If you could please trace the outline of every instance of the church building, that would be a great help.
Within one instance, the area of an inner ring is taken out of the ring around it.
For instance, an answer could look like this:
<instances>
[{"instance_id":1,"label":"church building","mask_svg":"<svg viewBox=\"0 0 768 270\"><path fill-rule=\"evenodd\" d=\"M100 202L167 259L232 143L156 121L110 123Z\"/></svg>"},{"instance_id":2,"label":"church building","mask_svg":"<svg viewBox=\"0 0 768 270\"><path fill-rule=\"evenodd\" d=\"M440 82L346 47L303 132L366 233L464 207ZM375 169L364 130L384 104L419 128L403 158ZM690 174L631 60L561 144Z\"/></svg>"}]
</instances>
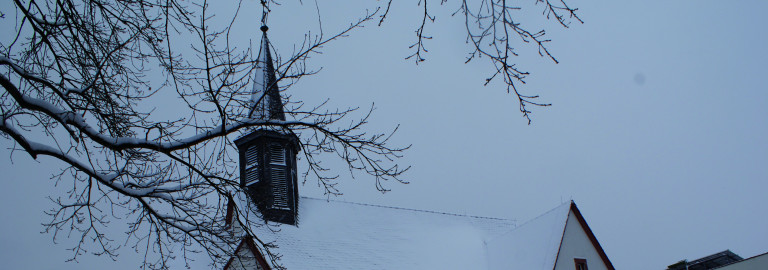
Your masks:
<instances>
[{"instance_id":1,"label":"church building","mask_svg":"<svg viewBox=\"0 0 768 270\"><path fill-rule=\"evenodd\" d=\"M241 184L247 194L247 200L236 204L249 204L255 207L264 219L263 225L244 229L231 203L228 209L226 222L240 242L224 269L320 269L477 269L502 270L615 270L574 201L564 203L530 221L517 225L511 220L474 216L309 198L299 196L296 171L296 155L300 149L296 135L280 128L261 128L235 140L240 156ZM266 26L262 26L263 35L259 54L250 115L253 119L285 120L268 39ZM275 263L265 253L264 243L273 243L279 245L270 249L279 254L281 258ZM256 241L243 231L249 231L261 241Z\"/></svg>"}]
</instances>

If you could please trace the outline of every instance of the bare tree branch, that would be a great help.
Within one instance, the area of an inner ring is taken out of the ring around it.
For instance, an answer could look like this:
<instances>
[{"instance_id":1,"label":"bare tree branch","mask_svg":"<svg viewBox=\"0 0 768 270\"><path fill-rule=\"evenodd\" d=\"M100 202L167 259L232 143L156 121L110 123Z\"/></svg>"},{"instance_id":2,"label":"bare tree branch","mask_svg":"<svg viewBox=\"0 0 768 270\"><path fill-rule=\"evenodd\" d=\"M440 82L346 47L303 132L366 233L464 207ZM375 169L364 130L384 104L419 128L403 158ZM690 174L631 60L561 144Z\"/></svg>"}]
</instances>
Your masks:
<instances>
[{"instance_id":1,"label":"bare tree branch","mask_svg":"<svg viewBox=\"0 0 768 270\"><path fill-rule=\"evenodd\" d=\"M341 160L352 177L360 173L372 178L378 191L387 192L386 181L408 183L401 177L410 168L397 163L409 146L392 146L390 140L398 128L385 132L370 132L366 126L375 107L328 108L327 102L312 106L283 95L289 121L249 119L252 76L257 63L250 48L239 48L231 41L242 1L232 6L231 14L213 14L209 1L147 0L128 1L14 0L15 18L0 12L0 19L13 36L0 44L0 135L34 158L46 157L59 161L62 168L55 178L63 193L51 195L52 208L44 228L56 239L61 236L76 239L72 259L88 253L116 258L121 248L131 248L144 255L143 268L168 269L168 261L196 253L208 254L216 269L231 256L236 244L224 221L227 203L245 195L239 180L237 150L231 140L253 129L274 127L289 131L300 138L304 165L304 182L314 181L329 195L340 195L337 170L321 162L331 156ZM470 51L467 61L486 56L494 68L485 85L499 77L518 99L520 112L530 121L530 106L550 106L537 101L538 96L523 94L517 87L530 74L514 65L517 43L536 46L540 55L558 63L548 48L544 30L534 31L520 23L514 13L520 9L502 0L460 0L457 13L463 15ZM380 26L389 17L393 0L379 2L338 32L325 35L317 2L319 32L307 32L291 54L278 57L278 83L284 91L305 77L319 73L306 63L333 41L347 36L353 31L377 20ZM417 1L420 15L408 60L424 61L429 40L428 23L436 23L434 2ZM544 7L542 15L567 29L572 21L583 22L564 1L535 0ZM259 213L247 205L235 206L236 217L248 229L264 224L257 221ZM122 243L105 228L118 219L125 227L127 238ZM278 268L280 255L273 249L278 243L264 243L249 231ZM154 114L176 100L187 110L174 115ZM261 0L263 18L280 5L272 0Z\"/></svg>"},{"instance_id":2,"label":"bare tree branch","mask_svg":"<svg viewBox=\"0 0 768 270\"><path fill-rule=\"evenodd\" d=\"M364 128L370 112L347 126L357 109L329 110L319 106L304 111L301 102L290 102L288 113L296 120L280 121L247 118L251 80L256 61L251 59L250 48L239 49L230 44L230 31L236 19L231 18L224 24L217 23L207 1L192 2L169 0L141 1L84 1L13 0L19 16L15 34L17 38L9 44L0 44L0 134L9 139L34 158L45 156L61 161L64 167L56 177L67 189L65 194L51 196L53 208L47 212L51 219L43 226L56 238L62 235L79 239L72 249L74 260L87 253L115 258L122 246L105 230L109 222L127 218L128 246L145 254L143 267L164 269L175 256L203 252L213 258L215 268L230 257L236 243L223 222L227 203L243 192L238 181L236 151L231 139L253 128L274 126L295 132L305 143L302 147L309 171L304 180L314 179L330 194L338 194L335 174L319 162L320 156L335 152L351 171L359 171L371 175L380 191L385 191L382 181L393 180L404 182L400 177L405 170L395 161L407 147L390 147L387 140L393 132L368 134ZM346 36L378 15L377 9L367 13L333 36L308 33L298 50L278 65L279 82L285 88L318 71L308 70L305 62L330 42ZM176 94L189 110L187 115L165 117L152 114L146 106L168 90ZM258 215L246 206L238 210L238 216ZM280 254L266 250L275 264ZM187 51L178 47L180 40L191 46ZM260 243L268 249L277 245L273 243ZM235 6L234 15L239 14L239 6Z\"/></svg>"}]
</instances>

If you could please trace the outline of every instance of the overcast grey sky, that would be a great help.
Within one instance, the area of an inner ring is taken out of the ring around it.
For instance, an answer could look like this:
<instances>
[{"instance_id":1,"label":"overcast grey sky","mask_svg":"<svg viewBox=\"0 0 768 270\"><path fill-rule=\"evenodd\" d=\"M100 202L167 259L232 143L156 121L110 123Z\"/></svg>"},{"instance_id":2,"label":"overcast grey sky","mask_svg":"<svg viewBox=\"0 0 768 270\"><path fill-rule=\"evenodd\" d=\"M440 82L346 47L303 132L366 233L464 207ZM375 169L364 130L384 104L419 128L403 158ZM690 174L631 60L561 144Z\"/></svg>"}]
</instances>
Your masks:
<instances>
[{"instance_id":1,"label":"overcast grey sky","mask_svg":"<svg viewBox=\"0 0 768 270\"><path fill-rule=\"evenodd\" d=\"M456 0L434 10L438 21L426 27L434 39L427 41L427 61L417 66L406 59L420 15L414 1L393 3L389 21L381 27L370 26L324 48L324 54L313 57L311 64L324 67L321 74L303 81L287 92L297 98L317 102L329 97L335 106L367 106L374 102L377 108L370 128L383 130L401 124L395 143L414 145L403 161L414 166L406 177L412 184L387 183L393 191L381 196L371 180L361 175L353 181L342 181L340 200L512 219L523 222L573 198L617 270L661 269L683 258L693 259L729 248L744 258L768 251L768 96L765 80L768 60L767 2L763 1L570 1L569 5L578 7L584 22L564 31L547 22L550 50L562 63L556 65L536 54L535 48L521 48L520 66L532 73L522 90L554 105L548 108L534 108L530 127L517 110L516 99L497 84L481 86L491 69L484 59L464 65L466 49L461 19L451 17ZM80 264L60 264L69 257L67 239L54 246L50 234L38 234L46 217L41 212L51 206L45 197L59 193L48 178L60 164L44 158L37 163L21 152L14 153L14 165L9 161L9 140L1 140L0 164L5 186L0 191L0 237L2 262L11 269L81 269L94 264L108 264L114 269L136 269L138 256L123 248L119 263L87 255L80 258ZM308 11L296 12L288 2L270 14L270 38L280 55L289 54L306 29L316 29L313 6L304 6ZM332 33L364 12L364 3L319 2L325 32ZM239 32L243 42L258 41L257 16L243 16ZM305 196L322 197L322 191L310 182L299 190Z\"/></svg>"}]
</instances>

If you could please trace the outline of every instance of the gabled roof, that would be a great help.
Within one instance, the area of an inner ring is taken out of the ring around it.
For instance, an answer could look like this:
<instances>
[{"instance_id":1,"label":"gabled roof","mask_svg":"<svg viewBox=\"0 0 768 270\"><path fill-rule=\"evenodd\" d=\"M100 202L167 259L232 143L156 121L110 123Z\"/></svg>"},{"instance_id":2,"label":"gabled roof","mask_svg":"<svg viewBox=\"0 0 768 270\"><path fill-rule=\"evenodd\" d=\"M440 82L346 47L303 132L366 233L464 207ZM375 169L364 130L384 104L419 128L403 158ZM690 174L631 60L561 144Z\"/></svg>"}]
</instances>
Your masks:
<instances>
[{"instance_id":1,"label":"gabled roof","mask_svg":"<svg viewBox=\"0 0 768 270\"><path fill-rule=\"evenodd\" d=\"M260 226L252 229L262 242L278 244L278 248L271 250L281 255L280 264L290 269L467 269L546 270L555 269L569 221L573 221L571 225L583 230L589 240L584 240L587 246L592 246L597 253L595 260L603 262L607 269L614 269L604 252L573 202L565 203L516 228L511 220L481 217L335 201L301 197L298 226L283 225L276 228L271 226Z\"/></svg>"},{"instance_id":2,"label":"gabled roof","mask_svg":"<svg viewBox=\"0 0 768 270\"><path fill-rule=\"evenodd\" d=\"M487 246L489 269L555 269L563 242L567 226L580 226L607 269L614 270L613 266L573 201L557 207L495 239L488 241ZM568 224L569 216L571 212L579 224Z\"/></svg>"},{"instance_id":3,"label":"gabled roof","mask_svg":"<svg viewBox=\"0 0 768 270\"><path fill-rule=\"evenodd\" d=\"M584 230L588 237L592 245L598 253L602 261L605 265L607 269L611 270L615 269L610 261L607 256L601 245L600 245L591 229L577 207L575 202L571 201L570 206L570 211L574 214L578 221L580 226Z\"/></svg>"},{"instance_id":4,"label":"gabled roof","mask_svg":"<svg viewBox=\"0 0 768 270\"><path fill-rule=\"evenodd\" d=\"M227 270L238 267L234 266L239 263L241 265L248 265L248 263L253 263L258 264L260 269L268 270L272 269L266 261L251 237L243 237L243 238L238 246L235 250L234 254L236 254L239 256L233 256L225 265L223 269ZM242 259L243 260L251 260L248 262L237 262ZM247 258L241 258L244 254L248 254Z\"/></svg>"}]
</instances>

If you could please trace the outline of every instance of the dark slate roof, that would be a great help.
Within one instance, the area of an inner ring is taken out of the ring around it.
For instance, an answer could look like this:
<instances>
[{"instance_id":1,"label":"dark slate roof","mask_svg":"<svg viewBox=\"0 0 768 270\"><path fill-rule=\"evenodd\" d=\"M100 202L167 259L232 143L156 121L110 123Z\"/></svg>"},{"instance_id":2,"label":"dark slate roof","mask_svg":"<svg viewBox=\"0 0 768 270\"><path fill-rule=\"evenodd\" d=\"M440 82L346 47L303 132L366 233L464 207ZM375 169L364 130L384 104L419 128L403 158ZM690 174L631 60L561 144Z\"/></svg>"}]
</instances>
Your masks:
<instances>
[{"instance_id":1,"label":"dark slate roof","mask_svg":"<svg viewBox=\"0 0 768 270\"><path fill-rule=\"evenodd\" d=\"M685 269L690 270L706 270L715 268L732 263L738 261L742 260L742 257L734 253L729 250L724 251L720 252L710 255L691 261L686 261L684 260L669 266L668 266L667 270L681 270Z\"/></svg>"},{"instance_id":2,"label":"dark slate roof","mask_svg":"<svg viewBox=\"0 0 768 270\"><path fill-rule=\"evenodd\" d=\"M759 265L768 266L768 252L760 254L748 258L733 262L720 266L711 269L725 269L736 268L742 265L752 264L753 265Z\"/></svg>"},{"instance_id":3,"label":"dark slate roof","mask_svg":"<svg viewBox=\"0 0 768 270\"><path fill-rule=\"evenodd\" d=\"M271 120L285 120L285 116L279 90L277 83L276 71L270 49L270 43L266 33L268 28L266 26L262 26L263 33L255 72L253 88L250 101L251 109L249 115L252 119Z\"/></svg>"}]
</instances>

